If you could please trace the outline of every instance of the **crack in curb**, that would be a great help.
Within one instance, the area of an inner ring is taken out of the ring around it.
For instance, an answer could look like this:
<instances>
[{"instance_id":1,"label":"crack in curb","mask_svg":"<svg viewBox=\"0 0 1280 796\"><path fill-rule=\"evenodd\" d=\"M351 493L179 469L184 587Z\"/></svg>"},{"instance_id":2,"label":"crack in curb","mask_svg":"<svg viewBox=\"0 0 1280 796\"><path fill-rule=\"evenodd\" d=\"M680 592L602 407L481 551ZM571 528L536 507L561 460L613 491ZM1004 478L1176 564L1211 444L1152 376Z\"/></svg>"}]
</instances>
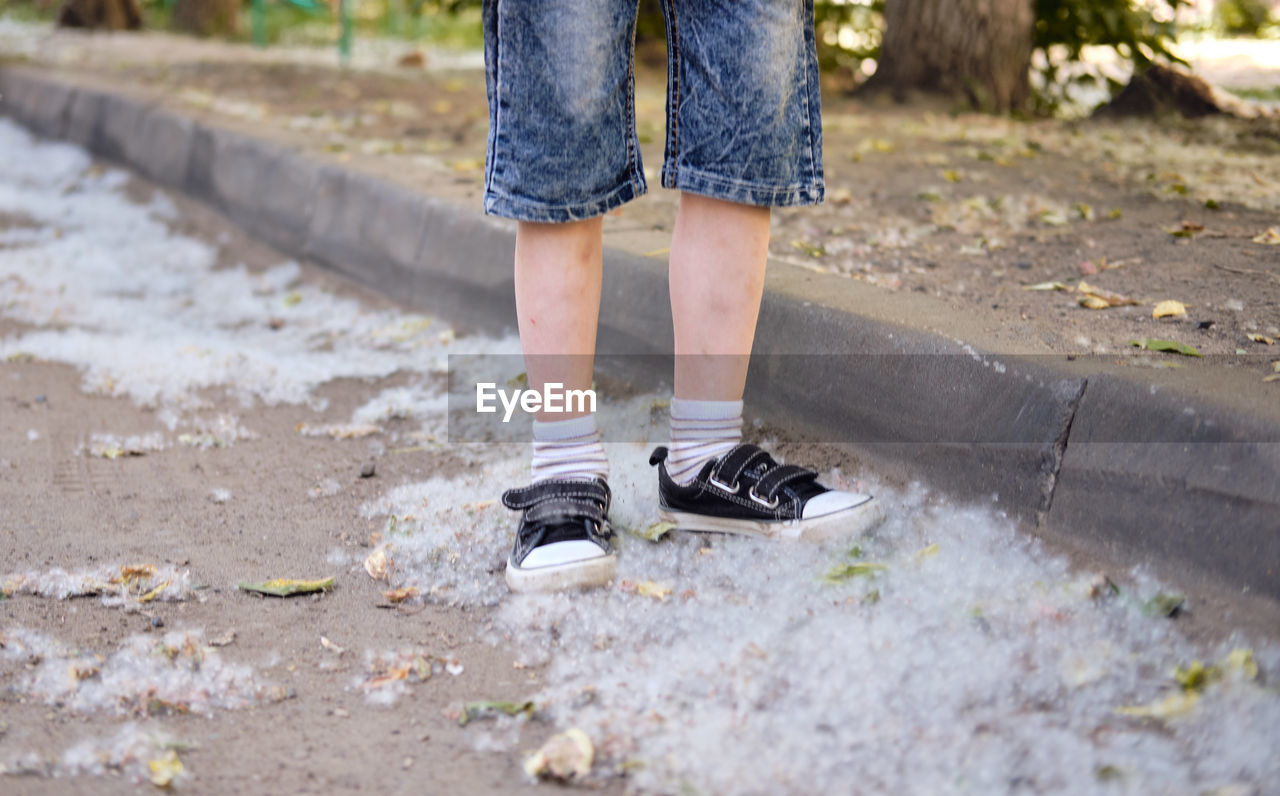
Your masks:
<instances>
[{"instance_id":1,"label":"crack in curb","mask_svg":"<svg viewBox=\"0 0 1280 796\"><path fill-rule=\"evenodd\" d=\"M1043 490L1043 507L1037 514L1036 528L1038 532L1045 530L1056 492L1058 479L1068 444L1070 432L1079 408L1089 384L1087 377L1082 380L1078 393L1068 402L1068 416L1060 434L1053 444L1053 457L1051 470L1048 474L1048 480Z\"/></svg>"}]
</instances>

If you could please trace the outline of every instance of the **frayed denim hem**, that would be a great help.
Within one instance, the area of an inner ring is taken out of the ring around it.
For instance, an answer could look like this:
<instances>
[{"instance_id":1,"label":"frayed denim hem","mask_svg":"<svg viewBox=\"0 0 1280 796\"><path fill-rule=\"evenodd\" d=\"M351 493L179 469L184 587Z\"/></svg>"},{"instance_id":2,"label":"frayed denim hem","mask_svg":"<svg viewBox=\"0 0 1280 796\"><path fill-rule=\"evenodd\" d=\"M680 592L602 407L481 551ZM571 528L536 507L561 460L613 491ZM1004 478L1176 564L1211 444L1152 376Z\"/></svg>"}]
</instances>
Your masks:
<instances>
[{"instance_id":1,"label":"frayed denim hem","mask_svg":"<svg viewBox=\"0 0 1280 796\"><path fill-rule=\"evenodd\" d=\"M647 187L642 178L638 180L629 180L606 194L583 202L566 205L553 205L532 199L510 196L491 190L486 191L484 199L484 210L486 214L522 221L540 223L563 223L588 219L602 215L646 193Z\"/></svg>"},{"instance_id":2,"label":"frayed denim hem","mask_svg":"<svg viewBox=\"0 0 1280 796\"><path fill-rule=\"evenodd\" d=\"M804 206L820 204L824 199L825 191L822 179L809 183L781 186L750 182L728 178L683 166L677 172L667 168L663 169L661 182L663 187L742 204L766 207Z\"/></svg>"}]
</instances>

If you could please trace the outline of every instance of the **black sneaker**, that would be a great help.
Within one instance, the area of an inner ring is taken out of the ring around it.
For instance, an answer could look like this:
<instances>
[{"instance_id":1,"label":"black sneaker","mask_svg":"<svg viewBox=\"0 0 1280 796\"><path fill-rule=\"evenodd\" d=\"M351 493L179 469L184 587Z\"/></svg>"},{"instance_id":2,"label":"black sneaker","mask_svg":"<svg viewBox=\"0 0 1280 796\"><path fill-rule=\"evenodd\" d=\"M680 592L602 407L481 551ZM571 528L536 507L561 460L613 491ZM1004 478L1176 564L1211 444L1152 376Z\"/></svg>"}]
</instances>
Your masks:
<instances>
[{"instance_id":1,"label":"black sneaker","mask_svg":"<svg viewBox=\"0 0 1280 796\"><path fill-rule=\"evenodd\" d=\"M680 485L670 478L665 465L668 450L659 446L650 457L650 465L658 465L660 514L663 520L674 523L679 530L731 533L774 539L799 539L814 540L859 535L876 527L885 518L878 504L871 496L828 489L817 482L815 472L795 465L780 465L767 453L755 445L740 444L718 458L708 461L690 483Z\"/></svg>"},{"instance_id":2,"label":"black sneaker","mask_svg":"<svg viewBox=\"0 0 1280 796\"><path fill-rule=\"evenodd\" d=\"M506 491L502 497L503 504L510 509L523 511L514 546L506 567L506 582L513 591L552 591L605 585L615 576L616 558L611 546L612 530L607 518L611 495L607 482L600 479L556 479Z\"/></svg>"}]
</instances>

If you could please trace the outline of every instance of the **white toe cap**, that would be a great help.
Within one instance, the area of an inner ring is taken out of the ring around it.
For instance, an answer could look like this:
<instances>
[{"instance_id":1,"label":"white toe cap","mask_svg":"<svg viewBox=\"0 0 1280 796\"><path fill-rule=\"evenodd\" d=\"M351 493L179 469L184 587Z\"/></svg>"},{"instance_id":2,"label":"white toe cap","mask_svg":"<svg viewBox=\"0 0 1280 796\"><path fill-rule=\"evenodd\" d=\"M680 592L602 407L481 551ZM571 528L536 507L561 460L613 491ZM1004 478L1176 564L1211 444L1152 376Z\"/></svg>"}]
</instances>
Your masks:
<instances>
[{"instance_id":1,"label":"white toe cap","mask_svg":"<svg viewBox=\"0 0 1280 796\"><path fill-rule=\"evenodd\" d=\"M813 497L802 508L802 519L811 519L825 516L848 510L864 504L872 499L869 495L832 490Z\"/></svg>"},{"instance_id":2,"label":"white toe cap","mask_svg":"<svg viewBox=\"0 0 1280 796\"><path fill-rule=\"evenodd\" d=\"M601 547L590 541L584 539L556 542L540 546L531 551L519 565L523 569L555 566L598 558L607 555Z\"/></svg>"}]
</instances>

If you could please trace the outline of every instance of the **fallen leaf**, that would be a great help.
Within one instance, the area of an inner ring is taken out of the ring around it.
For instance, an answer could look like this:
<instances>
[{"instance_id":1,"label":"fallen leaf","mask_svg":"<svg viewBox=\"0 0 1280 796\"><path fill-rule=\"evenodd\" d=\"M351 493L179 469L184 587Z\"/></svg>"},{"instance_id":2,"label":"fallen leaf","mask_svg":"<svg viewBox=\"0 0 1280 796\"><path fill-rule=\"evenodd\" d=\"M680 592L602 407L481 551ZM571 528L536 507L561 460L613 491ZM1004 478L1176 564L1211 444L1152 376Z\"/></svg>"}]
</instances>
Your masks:
<instances>
[{"instance_id":1,"label":"fallen leaf","mask_svg":"<svg viewBox=\"0 0 1280 796\"><path fill-rule=\"evenodd\" d=\"M127 586L131 585L136 581L145 580L149 580L154 576L156 569L154 565L146 564L140 565L122 565L120 569L120 575L111 579L110 583L121 584Z\"/></svg>"},{"instance_id":2,"label":"fallen leaf","mask_svg":"<svg viewBox=\"0 0 1280 796\"><path fill-rule=\"evenodd\" d=\"M650 541L657 541L664 535L677 527L675 523L664 521L660 521L651 524L641 531L635 532L635 535Z\"/></svg>"},{"instance_id":3,"label":"fallen leaf","mask_svg":"<svg viewBox=\"0 0 1280 796\"><path fill-rule=\"evenodd\" d=\"M1091 221L1096 217L1093 208L1089 204L1082 202L1075 203L1074 209L1081 219L1087 221Z\"/></svg>"},{"instance_id":4,"label":"fallen leaf","mask_svg":"<svg viewBox=\"0 0 1280 796\"><path fill-rule=\"evenodd\" d=\"M163 758L149 760L148 765L151 774L150 781L157 787L169 787L175 779L183 773L184 768L175 750L170 749Z\"/></svg>"},{"instance_id":5,"label":"fallen leaf","mask_svg":"<svg viewBox=\"0 0 1280 796\"><path fill-rule=\"evenodd\" d=\"M1280 227L1270 227L1252 238L1252 242L1265 245L1280 245Z\"/></svg>"},{"instance_id":6,"label":"fallen leaf","mask_svg":"<svg viewBox=\"0 0 1280 796\"><path fill-rule=\"evenodd\" d=\"M959 171L954 169L948 169L943 172L943 178L950 183L958 183L962 181L963 177Z\"/></svg>"},{"instance_id":7,"label":"fallen leaf","mask_svg":"<svg viewBox=\"0 0 1280 796\"><path fill-rule=\"evenodd\" d=\"M652 581L642 581L636 585L636 593L641 596L649 597L661 601L665 601L671 593L672 589L661 585Z\"/></svg>"},{"instance_id":8,"label":"fallen leaf","mask_svg":"<svg viewBox=\"0 0 1280 796\"><path fill-rule=\"evenodd\" d=\"M531 701L518 702L504 701L475 701L466 703L458 720L459 726L464 726L472 720L502 714L510 716L524 715L528 717L532 716L536 709L535 703Z\"/></svg>"},{"instance_id":9,"label":"fallen leaf","mask_svg":"<svg viewBox=\"0 0 1280 796\"><path fill-rule=\"evenodd\" d=\"M933 543L918 551L913 556L913 558L918 561L933 557L939 552L939 546L937 543Z\"/></svg>"},{"instance_id":10,"label":"fallen leaf","mask_svg":"<svg viewBox=\"0 0 1280 796\"><path fill-rule=\"evenodd\" d=\"M418 595L419 591L416 587L403 587L384 592L384 595L389 602L397 604Z\"/></svg>"},{"instance_id":11,"label":"fallen leaf","mask_svg":"<svg viewBox=\"0 0 1280 796\"><path fill-rule=\"evenodd\" d=\"M1186 305L1179 301L1173 300L1165 300L1156 304L1153 310L1152 317L1156 319L1167 317L1184 317L1188 314Z\"/></svg>"},{"instance_id":12,"label":"fallen leaf","mask_svg":"<svg viewBox=\"0 0 1280 796\"><path fill-rule=\"evenodd\" d=\"M538 779L551 779L565 782L586 777L590 772L594 756L594 749L589 737L582 730L574 728L558 734L549 739L540 749L525 761L524 770L531 777Z\"/></svg>"},{"instance_id":13,"label":"fallen leaf","mask_svg":"<svg viewBox=\"0 0 1280 796\"><path fill-rule=\"evenodd\" d=\"M1163 719L1175 718L1190 713L1197 704L1199 697L1198 693L1179 691L1171 693L1164 698L1145 705L1137 706L1127 706L1116 708L1115 712L1119 714L1137 717Z\"/></svg>"},{"instance_id":14,"label":"fallen leaf","mask_svg":"<svg viewBox=\"0 0 1280 796\"><path fill-rule=\"evenodd\" d=\"M1068 219L1061 213L1047 209L1040 212L1039 216L1039 220L1043 223L1050 226L1063 226L1068 224Z\"/></svg>"},{"instance_id":15,"label":"fallen leaf","mask_svg":"<svg viewBox=\"0 0 1280 796\"><path fill-rule=\"evenodd\" d=\"M156 599L162 591L170 585L170 580L165 580L138 598L139 603L143 603L150 602Z\"/></svg>"},{"instance_id":16,"label":"fallen leaf","mask_svg":"<svg viewBox=\"0 0 1280 796\"><path fill-rule=\"evenodd\" d=\"M843 205L850 204L853 198L851 190L843 187L834 190L827 197L828 201L835 205Z\"/></svg>"},{"instance_id":17,"label":"fallen leaf","mask_svg":"<svg viewBox=\"0 0 1280 796\"><path fill-rule=\"evenodd\" d=\"M820 579L825 583L838 583L856 577L866 577L873 576L887 570L886 566L873 562L855 562L838 564L826 571Z\"/></svg>"},{"instance_id":18,"label":"fallen leaf","mask_svg":"<svg viewBox=\"0 0 1280 796\"><path fill-rule=\"evenodd\" d=\"M322 648L335 653L340 656L345 652L345 648L338 645L325 636L320 636L320 643Z\"/></svg>"},{"instance_id":19,"label":"fallen leaf","mask_svg":"<svg viewBox=\"0 0 1280 796\"><path fill-rule=\"evenodd\" d=\"M791 246L811 257L816 258L820 258L826 254L825 248L818 244L812 244L802 240L792 240Z\"/></svg>"},{"instance_id":20,"label":"fallen leaf","mask_svg":"<svg viewBox=\"0 0 1280 796\"><path fill-rule=\"evenodd\" d=\"M1276 342L1273 338L1257 333L1249 333L1245 336L1250 340L1257 343L1268 345L1272 345Z\"/></svg>"},{"instance_id":21,"label":"fallen leaf","mask_svg":"<svg viewBox=\"0 0 1280 796\"><path fill-rule=\"evenodd\" d=\"M386 553L386 547L378 547L366 557L364 564L364 568L371 578L375 580L387 580L390 566L390 561Z\"/></svg>"},{"instance_id":22,"label":"fallen leaf","mask_svg":"<svg viewBox=\"0 0 1280 796\"><path fill-rule=\"evenodd\" d=\"M412 661L381 675L374 676L364 681L360 686L365 689L374 689L383 687L394 682L408 679L409 675L413 670Z\"/></svg>"},{"instance_id":23,"label":"fallen leaf","mask_svg":"<svg viewBox=\"0 0 1280 796\"><path fill-rule=\"evenodd\" d=\"M1180 594L1167 594L1162 592L1156 594L1143 605L1143 612L1149 616L1168 617L1174 617L1181 610L1186 598Z\"/></svg>"},{"instance_id":24,"label":"fallen leaf","mask_svg":"<svg viewBox=\"0 0 1280 796\"><path fill-rule=\"evenodd\" d=\"M237 634L234 629L230 629L208 642L209 646L214 647L222 647L227 646L235 641Z\"/></svg>"},{"instance_id":25,"label":"fallen leaf","mask_svg":"<svg viewBox=\"0 0 1280 796\"><path fill-rule=\"evenodd\" d=\"M1128 306L1138 305L1137 301L1119 294L1113 293L1092 285L1082 280L1075 288L1078 292L1105 302L1106 307L1097 305L1097 302L1091 302L1087 304L1083 298L1080 301L1081 305L1093 309L1100 309L1109 307Z\"/></svg>"},{"instance_id":26,"label":"fallen leaf","mask_svg":"<svg viewBox=\"0 0 1280 796\"><path fill-rule=\"evenodd\" d=\"M327 591L333 588L335 584L335 578L331 576L327 578L310 580L286 579L272 579L259 584L252 584L245 582L238 583L238 588L245 591L281 597Z\"/></svg>"},{"instance_id":27,"label":"fallen leaf","mask_svg":"<svg viewBox=\"0 0 1280 796\"><path fill-rule=\"evenodd\" d=\"M1222 665L1225 670L1243 675L1245 679L1252 680L1256 679L1258 675L1258 668L1251 650L1246 648L1235 648L1225 658Z\"/></svg>"},{"instance_id":28,"label":"fallen leaf","mask_svg":"<svg viewBox=\"0 0 1280 796\"><path fill-rule=\"evenodd\" d=\"M1021 288L1026 291L1065 291L1069 290L1068 286L1061 282L1057 281L1050 281L1048 282L1043 282L1031 285L1025 285Z\"/></svg>"},{"instance_id":29,"label":"fallen leaf","mask_svg":"<svg viewBox=\"0 0 1280 796\"><path fill-rule=\"evenodd\" d=\"M1280 373L1266 376L1262 380L1264 383L1268 383L1280 381Z\"/></svg>"},{"instance_id":30,"label":"fallen leaf","mask_svg":"<svg viewBox=\"0 0 1280 796\"><path fill-rule=\"evenodd\" d=\"M1129 341L1130 345L1146 350L1169 352L1181 354L1187 356L1198 357L1202 356L1198 350L1191 345L1168 340L1145 338Z\"/></svg>"},{"instance_id":31,"label":"fallen leaf","mask_svg":"<svg viewBox=\"0 0 1280 796\"><path fill-rule=\"evenodd\" d=\"M1079 298L1078 303L1087 309L1097 310L1110 308L1112 305L1104 299L1094 295L1084 295Z\"/></svg>"},{"instance_id":32,"label":"fallen leaf","mask_svg":"<svg viewBox=\"0 0 1280 796\"><path fill-rule=\"evenodd\" d=\"M1119 208L1112 208L1108 213L1106 217L1110 220L1117 220L1123 218L1123 211Z\"/></svg>"},{"instance_id":33,"label":"fallen leaf","mask_svg":"<svg viewBox=\"0 0 1280 796\"><path fill-rule=\"evenodd\" d=\"M483 158L469 158L455 161L451 164L451 168L456 172L478 171L485 169L485 162Z\"/></svg>"},{"instance_id":34,"label":"fallen leaf","mask_svg":"<svg viewBox=\"0 0 1280 796\"><path fill-rule=\"evenodd\" d=\"M1173 675L1175 680L1184 690L1190 692L1200 692L1208 685L1221 679L1223 674L1221 669L1215 665L1205 666L1200 660L1193 660L1191 664L1186 667L1180 667L1176 668Z\"/></svg>"},{"instance_id":35,"label":"fallen leaf","mask_svg":"<svg viewBox=\"0 0 1280 796\"><path fill-rule=\"evenodd\" d=\"M1174 237L1181 238L1194 238L1196 234L1204 231L1204 225L1195 222L1187 221L1182 221L1178 227L1166 228L1167 232Z\"/></svg>"}]
</instances>

